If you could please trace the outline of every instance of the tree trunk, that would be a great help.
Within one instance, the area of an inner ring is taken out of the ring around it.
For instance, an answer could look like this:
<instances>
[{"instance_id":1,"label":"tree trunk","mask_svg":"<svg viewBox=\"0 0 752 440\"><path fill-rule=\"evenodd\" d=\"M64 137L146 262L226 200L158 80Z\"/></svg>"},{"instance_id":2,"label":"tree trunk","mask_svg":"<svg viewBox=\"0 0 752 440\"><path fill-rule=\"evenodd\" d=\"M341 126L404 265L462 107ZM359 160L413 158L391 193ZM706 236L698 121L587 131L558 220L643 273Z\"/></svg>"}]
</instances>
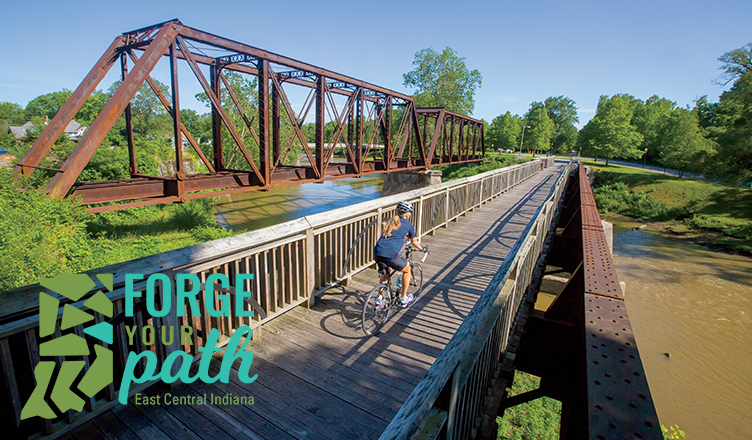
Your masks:
<instances>
[{"instance_id":1,"label":"tree trunk","mask_svg":"<svg viewBox=\"0 0 752 440\"><path fill-rule=\"evenodd\" d=\"M609 154L608 156L607 154L606 159L605 165L608 166L609 160Z\"/></svg>"}]
</instances>

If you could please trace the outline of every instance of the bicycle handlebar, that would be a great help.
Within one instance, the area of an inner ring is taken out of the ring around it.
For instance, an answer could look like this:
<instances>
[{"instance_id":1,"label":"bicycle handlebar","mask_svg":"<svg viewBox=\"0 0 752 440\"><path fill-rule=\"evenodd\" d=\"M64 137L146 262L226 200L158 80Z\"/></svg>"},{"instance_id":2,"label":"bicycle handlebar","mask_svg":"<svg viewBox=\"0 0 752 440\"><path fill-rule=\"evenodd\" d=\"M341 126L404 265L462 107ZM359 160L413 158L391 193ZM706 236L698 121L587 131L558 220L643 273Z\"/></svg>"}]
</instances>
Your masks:
<instances>
[{"instance_id":1,"label":"bicycle handlebar","mask_svg":"<svg viewBox=\"0 0 752 440\"><path fill-rule=\"evenodd\" d=\"M429 246L425 246L423 252L424 250L424 256L421 260L421 262L425 262L426 259L429 253Z\"/></svg>"}]
</instances>

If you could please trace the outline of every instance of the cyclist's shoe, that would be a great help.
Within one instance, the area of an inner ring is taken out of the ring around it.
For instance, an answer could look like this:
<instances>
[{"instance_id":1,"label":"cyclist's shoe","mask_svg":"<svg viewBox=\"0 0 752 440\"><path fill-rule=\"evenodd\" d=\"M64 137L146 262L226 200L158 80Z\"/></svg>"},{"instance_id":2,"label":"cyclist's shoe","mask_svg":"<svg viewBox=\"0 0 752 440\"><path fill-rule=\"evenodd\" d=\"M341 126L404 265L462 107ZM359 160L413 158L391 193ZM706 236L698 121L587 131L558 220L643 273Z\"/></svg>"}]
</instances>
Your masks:
<instances>
[{"instance_id":1,"label":"cyclist's shoe","mask_svg":"<svg viewBox=\"0 0 752 440\"><path fill-rule=\"evenodd\" d=\"M379 295L376 299L374 303L374 305L378 308L382 308L383 306L383 299L381 295Z\"/></svg>"},{"instance_id":2,"label":"cyclist's shoe","mask_svg":"<svg viewBox=\"0 0 752 440\"><path fill-rule=\"evenodd\" d=\"M407 307L411 304L414 299L413 295L412 294L408 294L406 297L401 299L401 304L402 308L406 308Z\"/></svg>"}]
</instances>

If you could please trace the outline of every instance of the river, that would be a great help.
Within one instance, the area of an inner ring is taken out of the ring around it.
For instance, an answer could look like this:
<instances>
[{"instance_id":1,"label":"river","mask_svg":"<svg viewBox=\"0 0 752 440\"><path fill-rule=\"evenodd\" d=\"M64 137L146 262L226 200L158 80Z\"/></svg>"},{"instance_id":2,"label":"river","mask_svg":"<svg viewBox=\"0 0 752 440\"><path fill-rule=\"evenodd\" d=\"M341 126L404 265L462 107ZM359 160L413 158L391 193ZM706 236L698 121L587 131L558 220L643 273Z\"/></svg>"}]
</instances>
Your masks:
<instances>
[{"instance_id":1,"label":"river","mask_svg":"<svg viewBox=\"0 0 752 440\"><path fill-rule=\"evenodd\" d=\"M685 243L648 228L632 231L639 224L621 218L603 217L614 224L614 259L619 279L626 282L626 304L659 418L663 426L676 425L685 431L688 439L752 439L752 259L713 251L701 246Z\"/></svg>"},{"instance_id":2,"label":"river","mask_svg":"<svg viewBox=\"0 0 752 440\"><path fill-rule=\"evenodd\" d=\"M363 177L333 180L322 183L311 183L274 188L267 192L257 191L221 196L215 206L216 217L220 223L235 230L254 230L296 219L305 216L327 211L346 206L375 199L381 197L384 174Z\"/></svg>"}]
</instances>

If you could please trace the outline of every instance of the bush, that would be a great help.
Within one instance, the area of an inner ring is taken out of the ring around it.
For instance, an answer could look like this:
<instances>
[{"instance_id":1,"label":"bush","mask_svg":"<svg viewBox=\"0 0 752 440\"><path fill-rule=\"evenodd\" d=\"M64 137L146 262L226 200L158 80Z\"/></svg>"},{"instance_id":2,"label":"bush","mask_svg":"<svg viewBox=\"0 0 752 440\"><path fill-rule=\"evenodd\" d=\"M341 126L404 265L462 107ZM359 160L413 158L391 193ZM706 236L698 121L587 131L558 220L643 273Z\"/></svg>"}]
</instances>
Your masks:
<instances>
[{"instance_id":1,"label":"bush","mask_svg":"<svg viewBox=\"0 0 752 440\"><path fill-rule=\"evenodd\" d=\"M198 226L190 231L192 236L200 243L219 239L231 236L235 234L236 232L226 230L220 227L214 226Z\"/></svg>"},{"instance_id":2,"label":"bush","mask_svg":"<svg viewBox=\"0 0 752 440\"><path fill-rule=\"evenodd\" d=\"M3 168L0 172L0 291L35 283L42 277L53 276L60 273L74 273L87 269L90 265L92 253L86 230L87 221L90 217L77 199L50 199L45 192L34 189L21 190L19 182L14 181L14 172Z\"/></svg>"},{"instance_id":3,"label":"bush","mask_svg":"<svg viewBox=\"0 0 752 440\"><path fill-rule=\"evenodd\" d=\"M594 190L594 195L596 203L601 212L614 212L631 217L649 220L663 220L668 218L671 213L671 207L653 196L641 191L630 191L627 185L621 182L599 187Z\"/></svg>"},{"instance_id":4,"label":"bush","mask_svg":"<svg viewBox=\"0 0 752 440\"><path fill-rule=\"evenodd\" d=\"M169 210L168 215L170 219L170 223L174 225L176 229L191 229L199 227L216 227L217 223L214 217L213 208L213 200L209 198L192 200L186 203L170 205L167 209Z\"/></svg>"}]
</instances>

